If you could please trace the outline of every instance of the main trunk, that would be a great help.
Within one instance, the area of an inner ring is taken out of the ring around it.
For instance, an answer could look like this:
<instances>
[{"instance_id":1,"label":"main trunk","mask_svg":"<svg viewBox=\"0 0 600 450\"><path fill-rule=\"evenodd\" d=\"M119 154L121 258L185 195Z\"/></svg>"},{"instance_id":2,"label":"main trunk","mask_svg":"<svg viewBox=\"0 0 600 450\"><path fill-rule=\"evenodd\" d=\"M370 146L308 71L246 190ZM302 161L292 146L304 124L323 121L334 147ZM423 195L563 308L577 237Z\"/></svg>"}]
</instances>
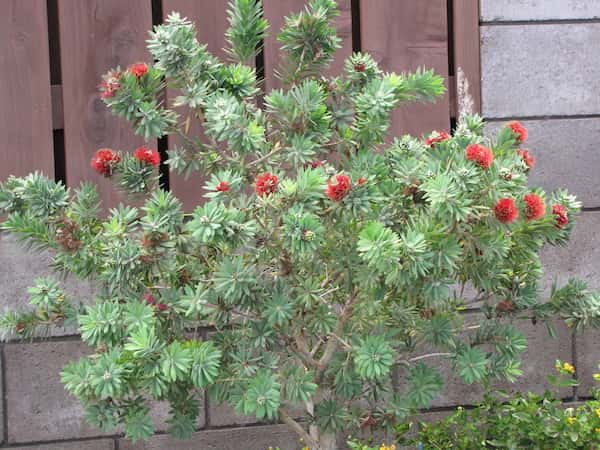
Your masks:
<instances>
[{"instance_id":1,"label":"main trunk","mask_svg":"<svg viewBox=\"0 0 600 450\"><path fill-rule=\"evenodd\" d=\"M338 450L337 442L335 433L327 433L323 431L314 423L308 426L308 432L311 442L310 450ZM306 410L309 416L314 416L314 408L315 400L318 401L322 399L324 395L328 396L332 394L319 387L314 397L306 402Z\"/></svg>"},{"instance_id":2,"label":"main trunk","mask_svg":"<svg viewBox=\"0 0 600 450\"><path fill-rule=\"evenodd\" d=\"M336 434L329 434L321 433L318 440L318 447L314 448L310 450L338 450L336 439Z\"/></svg>"}]
</instances>

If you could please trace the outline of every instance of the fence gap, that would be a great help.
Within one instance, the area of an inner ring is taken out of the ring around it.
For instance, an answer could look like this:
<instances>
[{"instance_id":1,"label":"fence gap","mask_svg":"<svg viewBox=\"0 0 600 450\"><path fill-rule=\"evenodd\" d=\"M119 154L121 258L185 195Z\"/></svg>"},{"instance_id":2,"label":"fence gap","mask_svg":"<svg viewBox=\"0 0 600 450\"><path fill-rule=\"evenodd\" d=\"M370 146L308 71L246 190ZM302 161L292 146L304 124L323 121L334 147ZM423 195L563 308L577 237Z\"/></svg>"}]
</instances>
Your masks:
<instances>
[{"instance_id":1,"label":"fence gap","mask_svg":"<svg viewBox=\"0 0 600 450\"><path fill-rule=\"evenodd\" d=\"M167 191L170 190L170 174L169 167L166 163L168 156L167 152L169 145L169 141L168 136L163 136L157 139L157 150L160 155L161 162L159 166L159 183L162 189ZM151 6L152 22L153 27L154 27L163 23L163 9L162 0L152 0ZM163 91L162 95L166 98L166 92Z\"/></svg>"},{"instance_id":2,"label":"fence gap","mask_svg":"<svg viewBox=\"0 0 600 450\"><path fill-rule=\"evenodd\" d=\"M448 76L451 77L455 75L454 48L455 50L454 25L454 0L447 0L447 15L448 37L447 43L448 45Z\"/></svg>"},{"instance_id":3,"label":"fence gap","mask_svg":"<svg viewBox=\"0 0 600 450\"><path fill-rule=\"evenodd\" d=\"M54 177L57 182L61 182L66 186L66 165L64 131L64 119L62 105L62 89L54 90L51 98L52 104L53 124L60 123L60 130L53 126L52 140L54 159ZM49 60L50 80L51 86L60 86L62 82L62 77L60 59L60 43L58 9L58 0L47 0L48 41L49 47Z\"/></svg>"},{"instance_id":4,"label":"fence gap","mask_svg":"<svg viewBox=\"0 0 600 450\"><path fill-rule=\"evenodd\" d=\"M64 129L54 129L53 132L54 165L55 175L55 180L58 182L62 182L65 186L67 185L66 170L65 146L64 133Z\"/></svg>"},{"instance_id":5,"label":"fence gap","mask_svg":"<svg viewBox=\"0 0 600 450\"><path fill-rule=\"evenodd\" d=\"M260 92L257 98L257 103L258 107L262 109L264 105L264 98L266 94L265 87L265 77L264 54L264 40L261 40L257 45L257 50L255 58L255 66L257 83L257 87L259 88Z\"/></svg>"},{"instance_id":6,"label":"fence gap","mask_svg":"<svg viewBox=\"0 0 600 450\"><path fill-rule=\"evenodd\" d=\"M47 0L48 39L49 43L50 82L51 80L51 85L60 85L62 81L61 67L60 62L60 41L59 30L58 7L57 0Z\"/></svg>"},{"instance_id":7,"label":"fence gap","mask_svg":"<svg viewBox=\"0 0 600 450\"><path fill-rule=\"evenodd\" d=\"M361 52L362 50L360 16L360 0L351 0L351 9L352 31L352 52Z\"/></svg>"}]
</instances>

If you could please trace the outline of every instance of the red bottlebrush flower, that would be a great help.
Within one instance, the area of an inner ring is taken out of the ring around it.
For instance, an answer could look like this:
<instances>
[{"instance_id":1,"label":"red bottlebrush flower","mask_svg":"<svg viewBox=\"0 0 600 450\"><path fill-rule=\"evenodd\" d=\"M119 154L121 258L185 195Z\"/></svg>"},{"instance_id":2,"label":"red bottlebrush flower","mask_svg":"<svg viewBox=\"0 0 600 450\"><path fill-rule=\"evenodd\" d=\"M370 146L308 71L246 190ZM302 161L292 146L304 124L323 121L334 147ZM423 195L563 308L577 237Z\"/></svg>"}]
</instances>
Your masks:
<instances>
[{"instance_id":1,"label":"red bottlebrush flower","mask_svg":"<svg viewBox=\"0 0 600 450\"><path fill-rule=\"evenodd\" d=\"M561 229L567 226L569 222L567 209L564 205L558 204L554 204L552 207L552 213L555 217L555 224L557 228Z\"/></svg>"},{"instance_id":2,"label":"red bottlebrush flower","mask_svg":"<svg viewBox=\"0 0 600 450\"><path fill-rule=\"evenodd\" d=\"M517 149L517 154L521 157L523 161L526 165L528 169L533 169L535 164L535 158L530 154L528 150L523 149L519 149L518 151Z\"/></svg>"},{"instance_id":3,"label":"red bottlebrush flower","mask_svg":"<svg viewBox=\"0 0 600 450\"><path fill-rule=\"evenodd\" d=\"M524 196L524 201L526 205L526 220L536 220L544 216L545 212L545 205L543 199L536 194L532 193Z\"/></svg>"},{"instance_id":4,"label":"red bottlebrush flower","mask_svg":"<svg viewBox=\"0 0 600 450\"><path fill-rule=\"evenodd\" d=\"M493 161L494 157L492 151L488 148L482 145L478 144L470 144L466 149L466 157L469 161L473 161L483 169L489 169Z\"/></svg>"},{"instance_id":5,"label":"red bottlebrush flower","mask_svg":"<svg viewBox=\"0 0 600 450\"><path fill-rule=\"evenodd\" d=\"M278 188L278 177L268 172L266 172L256 177L255 190L256 194L260 196L269 195L276 192Z\"/></svg>"},{"instance_id":6,"label":"red bottlebrush flower","mask_svg":"<svg viewBox=\"0 0 600 450\"><path fill-rule=\"evenodd\" d=\"M366 183L367 181L367 179L363 177L361 177L357 180L357 184L360 185L362 185Z\"/></svg>"},{"instance_id":7,"label":"red bottlebrush flower","mask_svg":"<svg viewBox=\"0 0 600 450\"><path fill-rule=\"evenodd\" d=\"M528 137L528 132L527 130L520 122L516 121L512 121L507 124L507 125L516 136L517 134L517 140L521 143L525 141Z\"/></svg>"},{"instance_id":8,"label":"red bottlebrush flower","mask_svg":"<svg viewBox=\"0 0 600 450\"><path fill-rule=\"evenodd\" d=\"M309 164L312 169L315 169L324 166L324 161L318 160L313 160L315 161L311 161Z\"/></svg>"},{"instance_id":9,"label":"red bottlebrush flower","mask_svg":"<svg viewBox=\"0 0 600 450\"><path fill-rule=\"evenodd\" d=\"M218 192L226 192L230 190L230 184L225 181L220 181L217 185L215 189Z\"/></svg>"},{"instance_id":10,"label":"red bottlebrush flower","mask_svg":"<svg viewBox=\"0 0 600 450\"><path fill-rule=\"evenodd\" d=\"M155 166L159 165L160 161L160 156L158 152L143 146L138 148L134 152L134 157L140 161L140 162L149 164Z\"/></svg>"},{"instance_id":11,"label":"red bottlebrush flower","mask_svg":"<svg viewBox=\"0 0 600 450\"><path fill-rule=\"evenodd\" d=\"M163 303L159 303L157 306L157 309L161 312L163 312L167 310L169 306Z\"/></svg>"},{"instance_id":12,"label":"red bottlebrush flower","mask_svg":"<svg viewBox=\"0 0 600 450\"><path fill-rule=\"evenodd\" d=\"M425 145L429 146L429 147L433 148L435 144L448 140L451 137L447 132L443 131L437 132L439 131L433 131L425 141Z\"/></svg>"},{"instance_id":13,"label":"red bottlebrush flower","mask_svg":"<svg viewBox=\"0 0 600 450\"><path fill-rule=\"evenodd\" d=\"M111 149L105 148L97 150L91 161L91 167L103 176L108 177L112 175L114 167L120 160L120 156L116 152Z\"/></svg>"},{"instance_id":14,"label":"red bottlebrush flower","mask_svg":"<svg viewBox=\"0 0 600 450\"><path fill-rule=\"evenodd\" d=\"M364 72L366 69L366 67L364 63L359 63L355 64L354 68L356 72Z\"/></svg>"},{"instance_id":15,"label":"red bottlebrush flower","mask_svg":"<svg viewBox=\"0 0 600 450\"><path fill-rule=\"evenodd\" d=\"M349 176L344 174L340 174L336 176L336 182L328 181L328 185L326 190L326 194L331 200L339 202L348 194L351 189L351 181Z\"/></svg>"},{"instance_id":16,"label":"red bottlebrush flower","mask_svg":"<svg viewBox=\"0 0 600 450\"><path fill-rule=\"evenodd\" d=\"M140 78L148 72L148 67L146 63L140 62L142 63L136 63L132 65L128 68L128 72L133 75L138 79Z\"/></svg>"},{"instance_id":17,"label":"red bottlebrush flower","mask_svg":"<svg viewBox=\"0 0 600 450\"><path fill-rule=\"evenodd\" d=\"M514 222L518 216L518 209L513 199L509 198L501 198L496 204L494 208L494 213L497 219L501 222L506 224Z\"/></svg>"},{"instance_id":18,"label":"red bottlebrush flower","mask_svg":"<svg viewBox=\"0 0 600 450\"><path fill-rule=\"evenodd\" d=\"M98 88L101 92L101 98L106 99L114 97L115 93L121 86L119 80L121 73L117 71L111 71L104 75L102 81L99 83Z\"/></svg>"},{"instance_id":19,"label":"red bottlebrush flower","mask_svg":"<svg viewBox=\"0 0 600 450\"><path fill-rule=\"evenodd\" d=\"M154 306L156 305L156 301L153 295L149 293L147 293L143 295L143 300L149 305Z\"/></svg>"}]
</instances>

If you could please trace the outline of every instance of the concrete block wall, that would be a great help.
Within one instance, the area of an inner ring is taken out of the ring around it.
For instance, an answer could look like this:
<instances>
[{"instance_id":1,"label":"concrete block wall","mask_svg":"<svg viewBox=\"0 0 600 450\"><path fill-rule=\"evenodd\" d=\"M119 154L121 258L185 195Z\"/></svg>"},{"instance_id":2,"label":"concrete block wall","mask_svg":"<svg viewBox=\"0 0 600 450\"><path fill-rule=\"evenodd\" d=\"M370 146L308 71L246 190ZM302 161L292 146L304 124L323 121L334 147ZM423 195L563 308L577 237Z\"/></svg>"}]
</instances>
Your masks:
<instances>
[{"instance_id":1,"label":"concrete block wall","mask_svg":"<svg viewBox=\"0 0 600 450\"><path fill-rule=\"evenodd\" d=\"M547 270L545 283L547 287L555 280L561 283L574 275L587 280L591 287L600 288L600 153L597 149L600 137L600 0L480 0L481 26L482 112L492 130L511 118L520 118L530 131L528 146L536 155L537 165L532 174L532 183L548 189L566 187L584 201L585 209L568 248L548 248L543 255ZM59 372L65 363L88 352L71 329L55 329L50 339L32 343L8 343L0 345L0 447L24 450L195 450L265 450L270 446L293 450L301 448L296 436L283 425L261 424L251 418L235 416L230 408L206 402L193 441L177 442L165 434L166 405L156 404L153 414L157 435L147 443L131 444L118 434L107 435L87 425L77 402L66 394L59 380ZM524 325L530 346L525 356L524 375L517 384L503 388L542 391L546 388L545 375L552 371L555 358L573 361L584 383L576 389L563 391L563 395L575 399L588 395L592 376L600 359L600 331L575 337L566 327L558 327L559 339L550 339L543 326ZM48 273L49 255L26 254L9 236L0 235L0 309L19 307L26 304L26 289L35 278ZM436 418L458 405L476 402L482 392L451 377L449 384L428 413L421 416L424 421ZM93 289L86 283L67 279L68 291L85 301L93 297Z\"/></svg>"},{"instance_id":2,"label":"concrete block wall","mask_svg":"<svg viewBox=\"0 0 600 450\"><path fill-rule=\"evenodd\" d=\"M546 287L554 281L562 283L575 276L584 279L594 288L600 289L600 152L597 147L600 142L600 0L480 0L481 85L482 89L482 114L487 120L491 133L509 119L519 119L529 129L529 139L526 146L536 157L536 165L530 176L532 185L541 186L548 191L565 187L583 202L584 209L569 247L545 249L543 256L546 267ZM589 395L592 374L598 371L597 365L600 360L600 332L588 332L581 336L561 337L561 358L573 360L584 383L573 392L577 397ZM544 341L531 343L538 352L526 363L533 368L542 356L552 359L555 355ZM528 369L524 384L533 373Z\"/></svg>"}]
</instances>

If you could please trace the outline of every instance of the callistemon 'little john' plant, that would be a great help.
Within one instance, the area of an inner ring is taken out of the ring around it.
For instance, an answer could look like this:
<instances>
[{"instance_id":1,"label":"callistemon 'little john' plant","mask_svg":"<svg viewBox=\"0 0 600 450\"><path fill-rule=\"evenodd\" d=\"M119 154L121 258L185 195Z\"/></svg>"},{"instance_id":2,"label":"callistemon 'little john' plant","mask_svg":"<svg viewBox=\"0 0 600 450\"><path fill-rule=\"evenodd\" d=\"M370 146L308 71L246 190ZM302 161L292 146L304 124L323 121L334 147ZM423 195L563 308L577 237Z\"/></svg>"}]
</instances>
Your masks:
<instances>
[{"instance_id":1,"label":"callistemon 'little john' plant","mask_svg":"<svg viewBox=\"0 0 600 450\"><path fill-rule=\"evenodd\" d=\"M87 184L71 190L38 174L6 180L0 187L0 208L8 215L2 227L35 247L54 250L54 269L96 282L98 295L81 306L67 300L56 280L40 279L30 291L33 310L8 313L0 321L6 336L32 336L47 324L75 321L92 354L66 366L61 375L67 389L81 400L90 423L107 430L120 424L131 439L150 438L153 428L148 406L153 399L170 402L169 431L179 438L189 438L196 427L202 393L263 421L282 421L294 429L311 449L335 449L337 432L388 427L429 404L444 386L439 366L445 360L467 384L519 376L519 354L527 347L518 320L544 320L558 315L574 328L600 323L600 299L577 280L555 288L544 301L538 299L542 269L538 253L542 246L566 243L580 205L563 190L550 195L526 185L528 172L535 169L532 155L524 149L526 130L516 122L501 128L494 143L482 135L483 123L477 116L463 116L453 133L433 132L425 141L407 136L385 143L391 112L403 102L434 99L444 92L442 79L428 71L400 75L382 72L368 54L350 56L340 77L320 76L340 43L330 22L338 14L334 0L312 0L304 11L287 18L279 37L285 58L279 73L285 88L267 93L259 109L256 71L245 63L252 60L268 26L253 0L234 0L230 6L227 40L231 63L221 62L196 41L194 25L174 13L153 31L147 45L155 61L109 71L99 87L109 109L131 122L135 131L149 141L167 135L173 137L167 163L173 171L205 176L204 197L192 213L183 213L179 200L158 186L159 155L152 148L98 150L90 165L102 176L114 179L122 190L146 198L142 208L121 205L103 215L94 186ZM203 139L187 133L192 122L203 128ZM180 94L168 103L163 96L167 85ZM481 314L460 314L471 307L480 307Z\"/></svg>"}]
</instances>

